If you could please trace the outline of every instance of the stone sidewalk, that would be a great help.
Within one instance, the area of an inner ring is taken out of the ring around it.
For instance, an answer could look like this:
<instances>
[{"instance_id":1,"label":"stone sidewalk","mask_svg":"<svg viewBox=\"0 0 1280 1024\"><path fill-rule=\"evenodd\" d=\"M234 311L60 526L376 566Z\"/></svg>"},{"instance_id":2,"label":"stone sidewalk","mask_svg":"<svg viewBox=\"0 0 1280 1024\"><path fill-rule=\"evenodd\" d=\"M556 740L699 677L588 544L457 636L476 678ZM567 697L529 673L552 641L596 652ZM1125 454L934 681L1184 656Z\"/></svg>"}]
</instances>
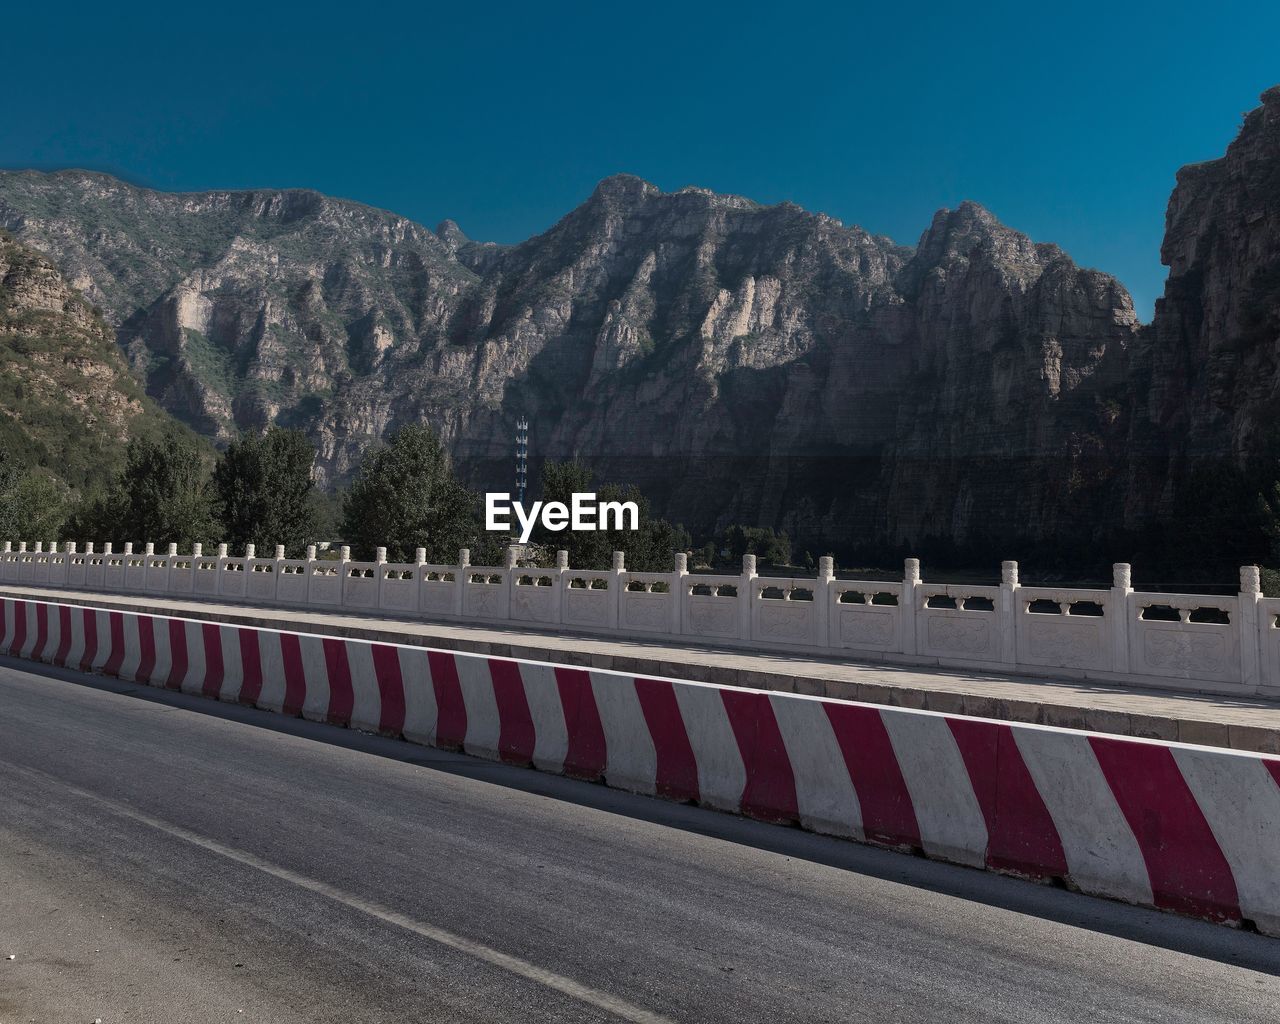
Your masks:
<instances>
[{"instance_id":1,"label":"stone sidewalk","mask_svg":"<svg viewBox=\"0 0 1280 1024\"><path fill-rule=\"evenodd\" d=\"M0 595L21 599L56 601L142 613L164 612L195 619L367 639L788 692L981 717L1280 754L1280 701L1134 688L1073 679L1053 679L824 658L694 644L674 645L630 639L460 623L397 619L339 611L330 613L116 593L110 594L5 585Z\"/></svg>"}]
</instances>

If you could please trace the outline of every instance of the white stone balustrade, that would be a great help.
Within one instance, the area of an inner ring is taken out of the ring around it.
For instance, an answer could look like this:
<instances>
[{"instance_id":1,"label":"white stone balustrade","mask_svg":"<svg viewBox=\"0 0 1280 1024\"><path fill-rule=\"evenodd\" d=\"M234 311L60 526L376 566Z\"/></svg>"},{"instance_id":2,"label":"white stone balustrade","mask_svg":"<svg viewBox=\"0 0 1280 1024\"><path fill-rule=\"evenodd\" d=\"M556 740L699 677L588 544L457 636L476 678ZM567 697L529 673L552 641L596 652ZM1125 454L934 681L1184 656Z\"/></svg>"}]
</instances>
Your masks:
<instances>
[{"instance_id":1,"label":"white stone balustrade","mask_svg":"<svg viewBox=\"0 0 1280 1024\"><path fill-rule=\"evenodd\" d=\"M282 545L261 559L251 546L237 558L222 544L209 556L197 545L186 555L170 544L162 555L149 543L137 554L132 543L103 545L5 542L0 557L0 583L95 591L178 596L322 610L343 609L395 617L519 624L653 640L681 639L734 647L960 668L1118 681L1141 686L1280 697L1280 599L1262 598L1258 567L1242 567L1238 594L1224 597L1133 591L1129 564L1116 564L1108 590L1023 586L1016 561L1002 563L999 586L932 584L922 579L918 560L907 558L901 582L841 579L824 557L814 577L762 577L749 554L738 574L689 574L686 555L677 554L670 572L631 572L621 551L607 570L574 569L561 550L550 568L519 566L516 548L508 548L498 566L472 566L468 549L460 550L457 564L429 564L420 548L413 563L389 563L382 547L371 562L353 561L346 546L335 559L321 559L313 545L301 559L287 559Z\"/></svg>"}]
</instances>

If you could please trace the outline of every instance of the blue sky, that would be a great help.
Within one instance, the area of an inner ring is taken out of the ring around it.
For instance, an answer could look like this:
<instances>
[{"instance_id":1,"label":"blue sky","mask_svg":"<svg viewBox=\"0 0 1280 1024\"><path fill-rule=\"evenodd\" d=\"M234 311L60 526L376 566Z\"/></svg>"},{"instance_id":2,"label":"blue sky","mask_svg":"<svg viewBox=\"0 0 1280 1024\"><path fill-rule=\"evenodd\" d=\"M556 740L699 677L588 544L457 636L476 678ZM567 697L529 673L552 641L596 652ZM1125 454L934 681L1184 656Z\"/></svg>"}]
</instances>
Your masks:
<instances>
[{"instance_id":1,"label":"blue sky","mask_svg":"<svg viewBox=\"0 0 1280 1024\"><path fill-rule=\"evenodd\" d=\"M1064 246L1079 262L1115 273L1131 288L1145 320L1164 280L1158 254L1167 197L1180 164L1218 157L1263 89L1280 82L1280 3L948 4L667 3L641 4L265 4L85 6L22 4L5 12L5 104L0 116L0 167L93 167L162 189L301 185L391 209L430 225L451 216L474 238L516 241L547 228L611 172L633 172L671 190L691 183L772 203L786 199L913 245L936 209L974 198L1012 227Z\"/></svg>"}]
</instances>

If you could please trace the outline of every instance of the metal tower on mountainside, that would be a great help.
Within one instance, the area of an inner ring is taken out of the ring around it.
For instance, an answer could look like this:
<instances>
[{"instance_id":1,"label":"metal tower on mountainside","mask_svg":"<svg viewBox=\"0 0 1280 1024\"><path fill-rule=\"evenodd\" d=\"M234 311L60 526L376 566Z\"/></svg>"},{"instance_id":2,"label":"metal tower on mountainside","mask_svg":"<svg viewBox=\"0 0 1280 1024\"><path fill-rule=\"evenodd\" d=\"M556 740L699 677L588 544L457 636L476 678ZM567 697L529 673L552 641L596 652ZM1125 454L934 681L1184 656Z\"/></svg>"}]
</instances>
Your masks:
<instances>
[{"instance_id":1,"label":"metal tower on mountainside","mask_svg":"<svg viewBox=\"0 0 1280 1024\"><path fill-rule=\"evenodd\" d=\"M523 504L525 497L527 477L528 431L529 424L527 418L522 416L517 422L516 429L516 471L518 494L518 501Z\"/></svg>"}]
</instances>

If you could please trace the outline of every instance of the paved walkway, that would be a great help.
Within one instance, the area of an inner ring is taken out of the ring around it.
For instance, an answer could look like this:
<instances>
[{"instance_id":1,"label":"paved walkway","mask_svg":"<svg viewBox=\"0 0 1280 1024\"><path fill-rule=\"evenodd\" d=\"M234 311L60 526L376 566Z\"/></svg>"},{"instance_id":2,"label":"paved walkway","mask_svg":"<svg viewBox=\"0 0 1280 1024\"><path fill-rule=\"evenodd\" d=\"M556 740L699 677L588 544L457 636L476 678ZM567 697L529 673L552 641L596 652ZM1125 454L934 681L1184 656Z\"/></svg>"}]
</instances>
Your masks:
<instances>
[{"instance_id":1,"label":"paved walkway","mask_svg":"<svg viewBox=\"0 0 1280 1024\"><path fill-rule=\"evenodd\" d=\"M115 593L109 594L7 585L0 588L0 596L58 601L122 610L173 614L196 619L360 638L781 691L983 717L1280 754L1280 701L1263 698L1240 698L1155 689L1137 689L1096 682L855 661L690 644L681 645L492 625L393 619L349 613L286 609Z\"/></svg>"}]
</instances>

